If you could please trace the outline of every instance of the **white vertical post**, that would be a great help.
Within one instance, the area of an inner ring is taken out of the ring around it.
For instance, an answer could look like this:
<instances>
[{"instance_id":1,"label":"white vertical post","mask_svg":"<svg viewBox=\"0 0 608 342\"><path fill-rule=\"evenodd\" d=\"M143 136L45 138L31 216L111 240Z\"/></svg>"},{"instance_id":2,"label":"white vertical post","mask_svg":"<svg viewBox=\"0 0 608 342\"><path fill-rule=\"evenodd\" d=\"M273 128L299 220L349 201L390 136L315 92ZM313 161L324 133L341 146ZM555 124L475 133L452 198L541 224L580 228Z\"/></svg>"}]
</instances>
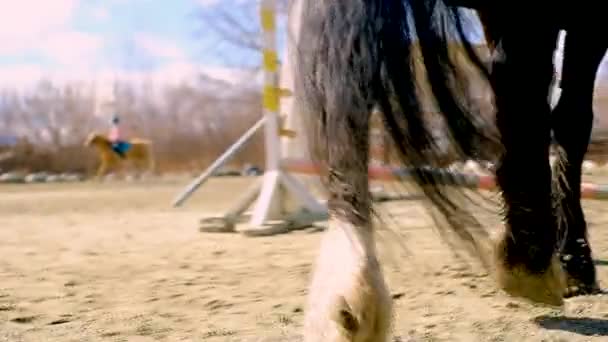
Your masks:
<instances>
[{"instance_id":1,"label":"white vertical post","mask_svg":"<svg viewBox=\"0 0 608 342\"><path fill-rule=\"evenodd\" d=\"M260 11L261 24L263 32L263 63L264 77L263 100L263 112L266 117L265 134L266 168L267 171L274 171L279 170L281 157L280 153L279 122L279 105L278 82L278 55L276 51L276 23L275 0L262 0Z\"/></svg>"},{"instance_id":2,"label":"white vertical post","mask_svg":"<svg viewBox=\"0 0 608 342\"><path fill-rule=\"evenodd\" d=\"M276 51L276 23L275 0L262 0L260 8L260 18L263 35L263 66L264 76L263 99L263 112L266 118L265 131L265 151L266 167L261 191L252 213L251 226L260 226L269 220L281 218L283 209L284 195L281 186L281 156L279 130L279 105L278 82L278 55Z\"/></svg>"},{"instance_id":3,"label":"white vertical post","mask_svg":"<svg viewBox=\"0 0 608 342\"><path fill-rule=\"evenodd\" d=\"M299 37L300 24L303 6L303 1L293 0L289 9L287 29L287 39L285 49L285 56L281 65L280 82L280 88L294 90L294 69L296 66L294 64L297 51L297 44ZM302 134L302 121L295 107L295 100L293 96L280 98L280 106L282 114L286 115L285 125L287 129L291 129L297 132L296 136L290 139L283 139L282 144L282 149L283 157L289 159L309 160L309 154L307 151L308 143L306 139L306 134Z\"/></svg>"},{"instance_id":4,"label":"white vertical post","mask_svg":"<svg viewBox=\"0 0 608 342\"><path fill-rule=\"evenodd\" d=\"M296 107L295 98L291 96L280 98L281 115L285 115L284 128L292 130L296 132L296 136L289 139L282 139L281 144L281 148L282 158L289 160L296 160L312 162L308 141L304 129L304 122L301 114ZM280 88L294 90L295 85L294 78L297 66L295 63L297 55L297 45L299 37L304 1L300 0L292 0L290 6L288 15L287 32L287 41L284 49L285 56L281 65L280 80ZM322 189L321 179L319 175L297 175L293 174L294 178L305 184L310 189Z\"/></svg>"},{"instance_id":5,"label":"white vertical post","mask_svg":"<svg viewBox=\"0 0 608 342\"><path fill-rule=\"evenodd\" d=\"M245 235L256 236L274 234L296 227L306 226L319 219L326 219L326 209L324 205L318 202L305 186L282 168L281 138L279 133L280 129L280 102L281 92L278 86L279 59L276 50L276 21L275 0L261 0L260 13L260 18L263 35L263 67L264 73L263 106L265 137L265 151L266 165L261 184L256 182L223 218L224 227L201 227L201 231L234 231L235 218L241 215L255 198L255 194L259 191L259 195L255 203L249 224L250 228L242 231ZM299 208L287 213L288 209L286 203L288 199L295 201ZM294 6L300 7L301 1L296 0ZM297 134L296 137L303 137L305 134ZM296 116L294 112L289 116ZM295 18L290 14L290 19Z\"/></svg>"}]
</instances>

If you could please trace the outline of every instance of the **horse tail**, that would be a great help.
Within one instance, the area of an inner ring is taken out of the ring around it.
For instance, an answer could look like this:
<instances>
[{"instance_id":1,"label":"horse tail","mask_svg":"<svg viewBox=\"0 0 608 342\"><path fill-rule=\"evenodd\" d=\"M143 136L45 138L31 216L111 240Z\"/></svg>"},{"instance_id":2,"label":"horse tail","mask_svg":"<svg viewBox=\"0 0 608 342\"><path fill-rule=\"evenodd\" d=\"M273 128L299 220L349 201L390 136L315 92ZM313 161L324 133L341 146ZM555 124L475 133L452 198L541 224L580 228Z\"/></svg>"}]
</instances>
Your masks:
<instances>
[{"instance_id":1,"label":"horse tail","mask_svg":"<svg viewBox=\"0 0 608 342\"><path fill-rule=\"evenodd\" d=\"M428 116L429 104L434 102L445 124L447 136L459 158L488 157L501 149L499 138L489 117L479 116L467 83L467 76L476 71L482 80L489 80L487 68L465 35L464 30L468 17L461 12L439 0L366 0L332 1L305 0L297 53L294 95L300 109L305 115L308 140L313 159L325 166L328 160L327 146L339 144L345 154L361 146L354 145L348 137L364 134L360 129L367 126L358 124L367 120L372 107L377 107L401 162L413 168L411 176L437 213L443 218L440 228L446 227L479 252L478 245L473 237L481 226L468 210L462 200L469 198L467 192L448 185L454 181L449 173L433 171L430 167L441 161L442 149L434 138ZM427 84L426 101L418 87ZM454 47L460 52L460 58L454 58Z\"/></svg>"}]
</instances>

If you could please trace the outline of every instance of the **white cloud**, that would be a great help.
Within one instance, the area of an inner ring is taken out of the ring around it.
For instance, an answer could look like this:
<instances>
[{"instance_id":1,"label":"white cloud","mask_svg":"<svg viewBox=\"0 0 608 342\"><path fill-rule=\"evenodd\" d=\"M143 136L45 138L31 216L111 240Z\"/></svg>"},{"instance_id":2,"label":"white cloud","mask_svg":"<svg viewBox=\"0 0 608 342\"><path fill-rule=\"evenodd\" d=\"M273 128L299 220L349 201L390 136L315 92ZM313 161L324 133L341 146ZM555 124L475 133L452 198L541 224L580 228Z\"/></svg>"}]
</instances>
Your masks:
<instances>
[{"instance_id":1,"label":"white cloud","mask_svg":"<svg viewBox=\"0 0 608 342\"><path fill-rule=\"evenodd\" d=\"M95 80L97 75L91 71L91 69L77 67L60 69L49 69L33 64L23 64L19 65L0 65L0 89L5 90L30 91L41 81L46 80L50 81L54 84L60 86L68 84L85 84L87 83L92 84ZM85 90L84 88L78 86L78 89Z\"/></svg>"},{"instance_id":2,"label":"white cloud","mask_svg":"<svg viewBox=\"0 0 608 342\"><path fill-rule=\"evenodd\" d=\"M148 82L157 86L176 84L184 82L194 84L201 74L239 86L256 87L261 85L261 73L253 74L248 70L233 68L199 65L183 62L177 62L165 65L150 72L128 71L122 71L108 68L96 69L88 67L67 67L51 69L32 64L12 65L0 65L0 89L14 89L25 90L30 89L41 80L49 80L58 85L78 83L83 84L100 84L111 83L114 79L135 84L142 84Z\"/></svg>"},{"instance_id":3,"label":"white cloud","mask_svg":"<svg viewBox=\"0 0 608 342\"><path fill-rule=\"evenodd\" d=\"M183 50L176 44L170 40L148 34L139 34L135 36L134 41L137 46L152 56L157 57L175 60L181 60L185 58L185 54Z\"/></svg>"},{"instance_id":4,"label":"white cloud","mask_svg":"<svg viewBox=\"0 0 608 342\"><path fill-rule=\"evenodd\" d=\"M198 4L203 7L209 7L214 6L222 1L220 0L198 0Z\"/></svg>"},{"instance_id":5,"label":"white cloud","mask_svg":"<svg viewBox=\"0 0 608 342\"><path fill-rule=\"evenodd\" d=\"M0 54L18 56L25 53L32 53L53 59L56 65L52 68L43 65L31 64L0 64L0 88L9 88L25 90L30 89L43 79L47 79L58 85L77 82L81 84L107 83L117 75L123 80L135 83L148 82L159 85L186 82L196 82L201 73L213 78L235 84L256 84L259 77L241 69L199 65L191 63L185 51L174 41L151 34L137 34L133 40L137 47L151 56L163 59L166 63L149 72L120 71L109 67L107 62L105 69L98 64L103 61L101 54L107 41L100 35L76 31L71 27L70 22L75 15L80 0L22 0L16 1L0 0L3 10L2 21L0 21ZM94 19L101 20L109 17L108 8L103 6L90 7L88 12ZM216 5L220 0L196 0L202 5ZM107 0L107 2L124 2L136 0Z\"/></svg>"},{"instance_id":6,"label":"white cloud","mask_svg":"<svg viewBox=\"0 0 608 342\"><path fill-rule=\"evenodd\" d=\"M31 46L36 44L47 32L59 29L64 26L72 17L79 0L49 0L45 1L35 0L22 0L16 1L4 0L0 0L0 6L2 9L2 19L0 23L0 53L6 54L18 52Z\"/></svg>"},{"instance_id":7,"label":"white cloud","mask_svg":"<svg viewBox=\"0 0 608 342\"><path fill-rule=\"evenodd\" d=\"M100 21L108 19L110 16L108 9L104 7L95 7L94 9L93 7L91 14L93 18Z\"/></svg>"},{"instance_id":8,"label":"white cloud","mask_svg":"<svg viewBox=\"0 0 608 342\"><path fill-rule=\"evenodd\" d=\"M43 74L43 71L41 67L37 65L11 65L9 66L2 66L0 69L0 82L2 82L3 88L12 87L19 89L31 86L37 81L41 79Z\"/></svg>"},{"instance_id":9,"label":"white cloud","mask_svg":"<svg viewBox=\"0 0 608 342\"><path fill-rule=\"evenodd\" d=\"M19 55L25 53L32 53L48 57L60 64L90 64L103 43L102 38L88 33L74 31L70 27L70 21L74 16L80 0L22 0L16 1L0 0L0 5L3 9L2 19L0 23L0 55Z\"/></svg>"},{"instance_id":10,"label":"white cloud","mask_svg":"<svg viewBox=\"0 0 608 342\"><path fill-rule=\"evenodd\" d=\"M234 85L239 85L247 82L254 85L261 80L260 75L254 75L248 70L244 69L201 65L179 61L181 62L168 63L150 72L122 72L116 75L119 79L136 83L141 82L150 81L154 84L164 85L195 82L201 74Z\"/></svg>"},{"instance_id":11,"label":"white cloud","mask_svg":"<svg viewBox=\"0 0 608 342\"><path fill-rule=\"evenodd\" d=\"M224 81L233 85L243 85L249 87L259 85L261 85L262 77L262 73L253 73L251 70L235 68L212 66L202 66L199 70L200 72L209 77L219 80Z\"/></svg>"},{"instance_id":12,"label":"white cloud","mask_svg":"<svg viewBox=\"0 0 608 342\"><path fill-rule=\"evenodd\" d=\"M104 42L100 36L88 33L73 31L65 31L52 34L39 46L39 50L46 55L59 63L72 66L77 65L88 65L96 60L96 54L102 47Z\"/></svg>"},{"instance_id":13,"label":"white cloud","mask_svg":"<svg viewBox=\"0 0 608 342\"><path fill-rule=\"evenodd\" d=\"M102 38L90 34L74 31L69 28L69 24L77 9L80 0L22 0L16 1L0 0L0 5L3 9L2 19L0 23L0 54L7 55L18 55L24 53L31 52L44 55L62 64L88 63L94 54L102 45ZM26 70L33 70L29 66Z\"/></svg>"},{"instance_id":14,"label":"white cloud","mask_svg":"<svg viewBox=\"0 0 608 342\"><path fill-rule=\"evenodd\" d=\"M158 1L156 0L105 0L104 2L108 4L115 5L122 5L131 4L136 2L140 2Z\"/></svg>"},{"instance_id":15,"label":"white cloud","mask_svg":"<svg viewBox=\"0 0 608 342\"><path fill-rule=\"evenodd\" d=\"M223 1L221 0L197 0L197 3L202 7L212 7L217 5ZM249 3L252 1L250 0L234 0L234 2L238 5Z\"/></svg>"}]
</instances>

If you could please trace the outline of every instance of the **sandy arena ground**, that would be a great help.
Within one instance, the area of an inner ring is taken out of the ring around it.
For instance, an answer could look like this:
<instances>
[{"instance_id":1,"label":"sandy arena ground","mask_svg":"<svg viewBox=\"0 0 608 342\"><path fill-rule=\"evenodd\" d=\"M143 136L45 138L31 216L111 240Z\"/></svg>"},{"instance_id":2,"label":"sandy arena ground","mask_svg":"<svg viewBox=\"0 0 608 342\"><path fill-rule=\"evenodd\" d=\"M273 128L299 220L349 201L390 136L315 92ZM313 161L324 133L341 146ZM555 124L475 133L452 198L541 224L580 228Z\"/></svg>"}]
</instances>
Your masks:
<instances>
[{"instance_id":1,"label":"sandy arena ground","mask_svg":"<svg viewBox=\"0 0 608 342\"><path fill-rule=\"evenodd\" d=\"M134 341L299 341L306 292L313 260L320 236L318 231L300 231L272 237L250 238L235 234L200 233L196 226L200 216L227 208L233 195L241 193L250 179L214 179L198 192L182 209L170 208L171 199L189 180L139 183L114 182L106 184L0 185L0 341ZM403 227L396 233L382 232L383 258L390 288L396 298L396 341L561 341L565 342L608 341L608 295L569 299L564 312L536 307L510 299L495 290L491 281L480 272L468 269L440 242L421 206L415 200L394 204L398 209L394 217ZM608 286L608 215L604 214L607 203L586 201L594 250L602 285ZM396 240L403 240L413 255L406 254ZM393 234L406 235L404 239L396 239Z\"/></svg>"}]
</instances>

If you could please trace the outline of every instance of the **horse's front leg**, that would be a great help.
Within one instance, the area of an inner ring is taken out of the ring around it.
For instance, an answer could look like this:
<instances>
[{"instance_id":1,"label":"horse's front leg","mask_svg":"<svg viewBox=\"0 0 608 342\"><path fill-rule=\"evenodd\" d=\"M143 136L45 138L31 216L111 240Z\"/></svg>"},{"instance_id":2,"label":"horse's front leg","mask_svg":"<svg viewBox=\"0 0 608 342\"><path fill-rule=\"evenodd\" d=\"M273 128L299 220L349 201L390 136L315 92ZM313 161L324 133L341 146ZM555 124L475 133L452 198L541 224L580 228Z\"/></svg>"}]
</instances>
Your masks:
<instances>
[{"instance_id":1,"label":"horse's front leg","mask_svg":"<svg viewBox=\"0 0 608 342\"><path fill-rule=\"evenodd\" d=\"M391 306L392 300L386 286L376 253L371 218L371 197L368 184L368 137L369 113L360 110L356 113L348 113L349 107L342 115L330 116L324 133L327 139L329 175L328 184L329 194L328 207L330 219L328 229L323 236L308 296L308 305L305 320L304 334L306 342L383 342L388 340L391 317Z\"/></svg>"},{"instance_id":2,"label":"horse's front leg","mask_svg":"<svg viewBox=\"0 0 608 342\"><path fill-rule=\"evenodd\" d=\"M500 285L508 294L526 298L535 302L553 305L563 305L564 277L555 252L557 236L557 223L552 206L552 178L549 160L550 124L548 94L553 74L552 57L557 36L557 30L547 28L548 24L538 24L531 31L518 28L505 31L501 42L505 58L494 62L492 76L496 91L497 121L505 150L496 172L497 181L502 191L505 207L506 231L497 247L497 277Z\"/></svg>"},{"instance_id":3,"label":"horse's front leg","mask_svg":"<svg viewBox=\"0 0 608 342\"><path fill-rule=\"evenodd\" d=\"M581 169L591 133L593 121L593 95L597 70L605 53L608 43L595 39L588 39L589 33L570 30L566 36L565 43L561 85L562 91L559 101L552 114L553 128L556 140L563 151L558 156L557 170L561 187L558 194L559 205L565 237L561 259L567 274L568 288L566 296L598 293L600 289L597 280L595 267L587 234L587 225L581 203Z\"/></svg>"},{"instance_id":4,"label":"horse's front leg","mask_svg":"<svg viewBox=\"0 0 608 342\"><path fill-rule=\"evenodd\" d=\"M108 169L108 165L107 161L103 160L102 160L98 169L96 173L95 180L99 182L100 181L101 181L103 176L104 176Z\"/></svg>"}]
</instances>

